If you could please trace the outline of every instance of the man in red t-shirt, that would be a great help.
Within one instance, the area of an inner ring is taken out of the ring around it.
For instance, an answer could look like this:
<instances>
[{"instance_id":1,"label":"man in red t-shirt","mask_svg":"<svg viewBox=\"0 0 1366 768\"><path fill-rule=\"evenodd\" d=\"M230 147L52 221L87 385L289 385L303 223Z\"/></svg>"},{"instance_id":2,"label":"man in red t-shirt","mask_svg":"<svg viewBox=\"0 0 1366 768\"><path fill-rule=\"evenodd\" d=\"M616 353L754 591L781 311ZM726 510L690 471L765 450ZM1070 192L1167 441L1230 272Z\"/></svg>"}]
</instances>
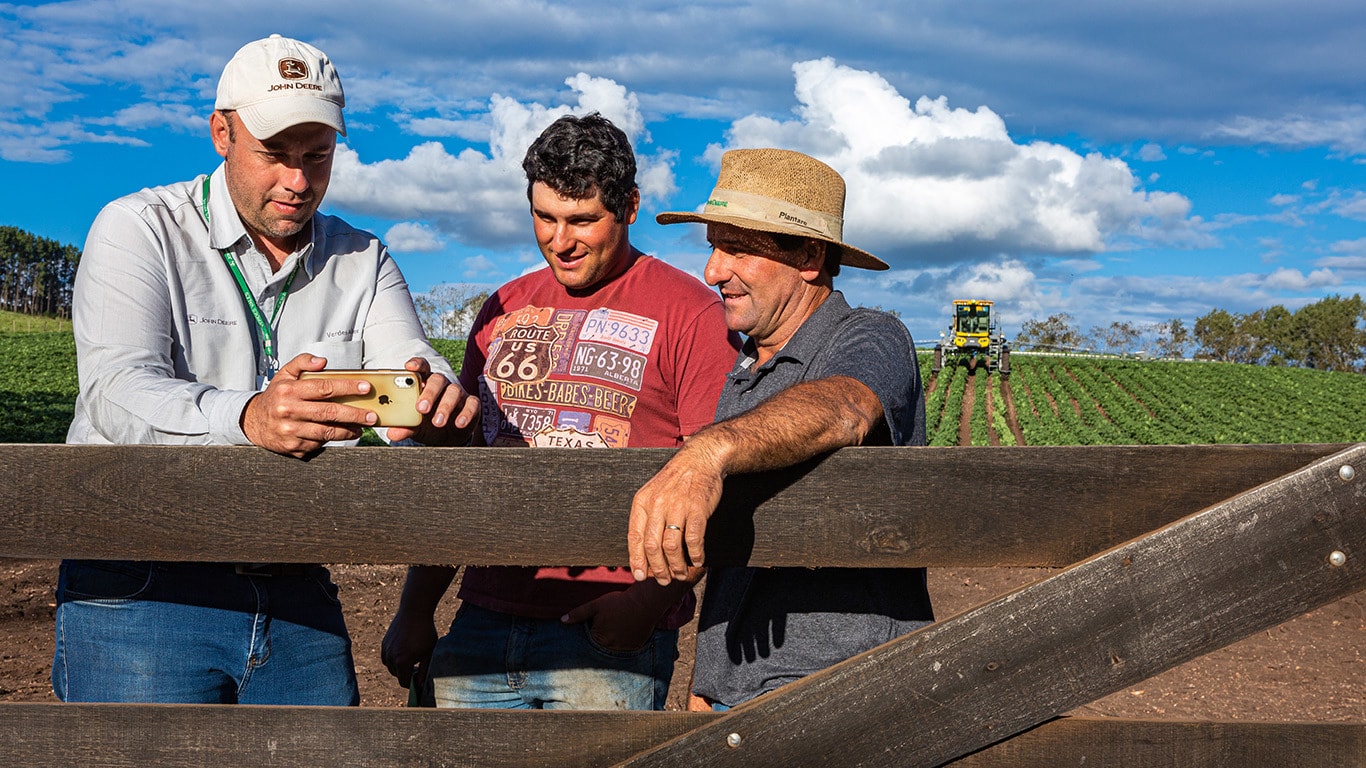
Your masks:
<instances>
[{"instance_id":1,"label":"man in red t-shirt","mask_svg":"<svg viewBox=\"0 0 1366 768\"><path fill-rule=\"evenodd\" d=\"M480 310L469 339L460 378L467 392L479 392L482 416L474 445L568 447L673 447L713 420L718 394L737 354L738 337L727 330L719 298L698 280L630 246L627 232L640 209L634 156L626 135L599 114L558 119L531 145L523 162L536 240L549 267L513 280L494 293ZM458 595L463 602L448 634L438 641L433 623L434 609L454 578L456 567L411 567L398 611L383 642L383 661L407 688L417 674L438 706L500 708L663 709L677 654L677 629L691 619L695 605L692 583L635 582L629 569L602 567L468 567ZM527 483L573 482L573 478L529 477Z\"/></svg>"}]
</instances>

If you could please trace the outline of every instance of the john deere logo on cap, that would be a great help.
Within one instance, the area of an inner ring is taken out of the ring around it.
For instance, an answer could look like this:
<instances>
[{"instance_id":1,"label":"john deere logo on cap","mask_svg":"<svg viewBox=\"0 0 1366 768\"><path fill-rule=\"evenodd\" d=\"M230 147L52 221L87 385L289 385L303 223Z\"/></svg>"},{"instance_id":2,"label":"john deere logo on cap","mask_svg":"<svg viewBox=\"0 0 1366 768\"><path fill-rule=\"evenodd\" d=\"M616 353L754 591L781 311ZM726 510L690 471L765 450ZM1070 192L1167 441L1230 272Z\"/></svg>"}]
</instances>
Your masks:
<instances>
[{"instance_id":1,"label":"john deere logo on cap","mask_svg":"<svg viewBox=\"0 0 1366 768\"><path fill-rule=\"evenodd\" d=\"M278 61L278 69L282 78L289 80L293 80L304 79L308 77L308 68L305 62L294 58L284 58Z\"/></svg>"}]
</instances>

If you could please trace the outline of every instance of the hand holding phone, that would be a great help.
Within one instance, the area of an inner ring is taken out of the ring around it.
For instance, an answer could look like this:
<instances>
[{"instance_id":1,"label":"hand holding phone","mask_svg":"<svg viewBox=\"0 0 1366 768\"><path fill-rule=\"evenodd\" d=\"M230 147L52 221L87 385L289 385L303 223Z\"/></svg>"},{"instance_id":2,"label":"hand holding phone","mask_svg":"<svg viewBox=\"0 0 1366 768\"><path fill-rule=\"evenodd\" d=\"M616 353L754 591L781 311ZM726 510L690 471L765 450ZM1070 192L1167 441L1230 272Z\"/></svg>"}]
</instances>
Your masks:
<instances>
[{"instance_id":1,"label":"hand holding phone","mask_svg":"<svg viewBox=\"0 0 1366 768\"><path fill-rule=\"evenodd\" d=\"M401 369L335 369L319 371L305 371L300 374L300 380L320 379L363 380L370 383L372 389L368 394L341 396L331 399L335 402L372 411L377 415L376 427L416 427L422 423L423 415L417 411L417 403L423 386L422 377L417 373Z\"/></svg>"}]
</instances>

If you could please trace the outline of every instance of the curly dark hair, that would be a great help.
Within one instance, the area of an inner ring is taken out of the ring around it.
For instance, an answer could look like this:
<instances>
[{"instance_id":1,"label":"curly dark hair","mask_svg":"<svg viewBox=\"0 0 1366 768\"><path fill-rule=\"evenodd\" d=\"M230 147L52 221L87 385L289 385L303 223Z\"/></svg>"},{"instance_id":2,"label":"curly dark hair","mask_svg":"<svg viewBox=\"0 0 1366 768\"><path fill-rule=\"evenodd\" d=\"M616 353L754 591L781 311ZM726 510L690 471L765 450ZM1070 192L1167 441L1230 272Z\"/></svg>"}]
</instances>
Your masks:
<instances>
[{"instance_id":1,"label":"curly dark hair","mask_svg":"<svg viewBox=\"0 0 1366 768\"><path fill-rule=\"evenodd\" d=\"M544 183L560 195L579 200L599 194L604 207L615 215L618 222L624 220L634 192L637 188L635 156L627 136L609 120L595 112L583 117L565 116L558 119L545 129L528 149L522 164L527 178L527 194L530 201L532 186L538 181Z\"/></svg>"}]
</instances>

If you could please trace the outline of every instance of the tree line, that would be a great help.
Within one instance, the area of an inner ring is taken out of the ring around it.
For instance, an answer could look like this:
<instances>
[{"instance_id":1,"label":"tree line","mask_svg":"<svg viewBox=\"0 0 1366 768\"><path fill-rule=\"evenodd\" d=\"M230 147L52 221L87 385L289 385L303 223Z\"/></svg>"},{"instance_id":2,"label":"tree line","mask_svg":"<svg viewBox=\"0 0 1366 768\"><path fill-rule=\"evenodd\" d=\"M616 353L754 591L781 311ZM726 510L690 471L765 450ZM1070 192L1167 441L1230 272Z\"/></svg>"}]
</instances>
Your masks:
<instances>
[{"instance_id":1,"label":"tree line","mask_svg":"<svg viewBox=\"0 0 1366 768\"><path fill-rule=\"evenodd\" d=\"M1292 311L1280 305L1240 315L1218 308L1199 318L1191 328L1180 318L1145 325L1118 321L1082 332L1066 312L1026 321L1013 343L1016 349L1099 352L1126 355L1141 354L1158 358L1194 358L1259 365L1303 367L1324 370L1366 372L1366 303L1358 293L1348 298L1334 295ZM36 315L70 318L73 284L81 253L78 248L10 226L0 226L0 309ZM476 313L490 294L480 286L446 283L413 297L420 318L430 338L465 339Z\"/></svg>"},{"instance_id":2,"label":"tree line","mask_svg":"<svg viewBox=\"0 0 1366 768\"><path fill-rule=\"evenodd\" d=\"M1057 313L1043 320L1027 320L1013 343L1018 348L1099 352L1124 355L1139 354L1160 358L1185 358L1188 354L1198 359L1271 366L1300 367L1331 371L1366 372L1366 303L1358 293L1347 299L1335 294L1292 311L1281 305L1242 314L1216 309L1197 319L1191 328L1178 318L1151 324L1116 322L1084 333L1075 326L1069 313Z\"/></svg>"},{"instance_id":3,"label":"tree line","mask_svg":"<svg viewBox=\"0 0 1366 768\"><path fill-rule=\"evenodd\" d=\"M21 313L69 318L71 311L72 289L81 251L77 247L39 236L17 227L0 226L0 308Z\"/></svg>"}]
</instances>

